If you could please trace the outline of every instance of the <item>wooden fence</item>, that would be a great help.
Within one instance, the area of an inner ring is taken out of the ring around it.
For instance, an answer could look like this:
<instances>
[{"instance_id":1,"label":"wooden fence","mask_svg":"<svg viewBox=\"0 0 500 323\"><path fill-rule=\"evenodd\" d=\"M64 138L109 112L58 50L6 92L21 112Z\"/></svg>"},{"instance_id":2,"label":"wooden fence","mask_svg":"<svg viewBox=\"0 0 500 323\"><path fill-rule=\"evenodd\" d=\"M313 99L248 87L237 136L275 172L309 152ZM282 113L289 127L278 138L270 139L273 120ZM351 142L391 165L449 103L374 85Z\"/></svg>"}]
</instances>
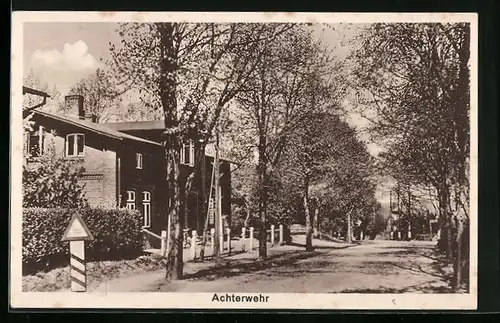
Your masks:
<instances>
[{"instance_id":1,"label":"wooden fence","mask_svg":"<svg viewBox=\"0 0 500 323\"><path fill-rule=\"evenodd\" d=\"M201 248L201 238L195 229L189 233L188 231L184 231L184 249L187 249L189 258L196 259L198 249ZM254 249L254 243L257 236L258 238L258 232L252 227L247 228L243 227L240 235L237 241L240 246L242 252L252 252ZM276 240L278 245L284 245L284 237L283 226L281 223L276 230L275 225L271 225L269 230L267 230L267 240L272 246L276 245ZM165 256L169 246L169 241L166 229L162 231L160 236L146 229L141 230L151 237L160 240L160 255ZM221 235L219 245L221 253L227 251L230 255L232 248L231 229L227 228L225 234ZM215 247L215 230L212 228L207 234L206 248L210 248L212 252Z\"/></svg>"}]
</instances>

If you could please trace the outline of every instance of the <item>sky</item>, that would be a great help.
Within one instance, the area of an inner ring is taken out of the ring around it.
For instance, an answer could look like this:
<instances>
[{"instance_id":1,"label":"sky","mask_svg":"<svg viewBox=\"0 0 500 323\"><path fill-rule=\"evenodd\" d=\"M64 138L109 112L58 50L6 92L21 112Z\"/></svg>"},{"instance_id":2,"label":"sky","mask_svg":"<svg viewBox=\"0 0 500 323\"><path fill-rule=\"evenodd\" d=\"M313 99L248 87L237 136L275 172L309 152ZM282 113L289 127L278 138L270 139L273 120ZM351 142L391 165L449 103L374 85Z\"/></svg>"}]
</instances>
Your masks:
<instances>
[{"instance_id":1,"label":"sky","mask_svg":"<svg viewBox=\"0 0 500 323\"><path fill-rule=\"evenodd\" d=\"M55 85L64 96L74 84L91 74L109 58L109 42L119 42L119 37L115 31L118 26L118 23L69 23L65 22L55 23L24 23L23 51L24 75L28 74L29 70L33 69L38 76L51 87ZM326 27L318 26L315 31L316 36L324 42L332 51L338 60L345 60L351 49L350 41L366 25L353 25L337 24ZM368 122L355 113L350 113L348 121L360 131ZM376 156L380 150L379 146L369 140L368 136L360 135L361 139L367 143L367 147L371 154ZM387 188L380 186L377 191L378 199L384 202L388 201Z\"/></svg>"}]
</instances>

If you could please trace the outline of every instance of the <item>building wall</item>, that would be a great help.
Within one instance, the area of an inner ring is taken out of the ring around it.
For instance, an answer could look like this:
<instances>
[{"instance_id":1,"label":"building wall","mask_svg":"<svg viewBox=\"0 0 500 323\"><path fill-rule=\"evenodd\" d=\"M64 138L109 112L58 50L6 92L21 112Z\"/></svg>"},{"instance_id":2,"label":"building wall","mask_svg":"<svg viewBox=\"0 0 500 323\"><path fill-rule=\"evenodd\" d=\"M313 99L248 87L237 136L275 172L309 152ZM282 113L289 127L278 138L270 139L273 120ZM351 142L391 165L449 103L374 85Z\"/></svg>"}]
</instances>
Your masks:
<instances>
[{"instance_id":1,"label":"building wall","mask_svg":"<svg viewBox=\"0 0 500 323\"><path fill-rule=\"evenodd\" d=\"M181 212L185 213L184 227L197 230L197 232L202 232L206 215L201 212L202 208L202 202L205 203L205 211L208 206L208 196L210 192L211 179L213 168L212 163L215 158L208 156L205 159L205 186L207 195L204 202L202 200L200 192L201 190L201 174L200 170L186 165L181 165L180 170L183 184L192 172L196 172L193 181L194 186L191 192L187 193L181 188L181 194L186 194L186 205L181 205ZM226 217L230 225L231 218L231 183L230 162L222 160L220 168L220 174L222 174L220 181L222 201L221 200L222 211L222 215ZM126 133L156 142L161 142L162 134L163 130L154 129L150 130L137 130L125 131ZM167 224L166 215L156 214L155 232L165 228ZM156 208L158 210L159 206L166 200L168 192L165 187L161 189L156 188L156 196L159 201ZM156 168L155 176L161 175L160 170L162 166ZM133 170L127 177L134 178ZM158 155L163 159L163 151ZM195 151L196 159L200 151ZM156 162L161 163L161 159Z\"/></svg>"},{"instance_id":2,"label":"building wall","mask_svg":"<svg viewBox=\"0 0 500 323\"><path fill-rule=\"evenodd\" d=\"M144 204L142 192L147 191L151 196L150 206L151 218L151 223L150 230L159 233L166 225L164 212L161 208L166 189L163 188L164 176L163 151L162 147L158 147L133 143L135 142L127 142L119 149L120 167L120 172L121 176L120 181L120 203L122 207L127 207L127 191L131 190L135 192L135 208L141 212L144 217ZM142 169L137 169L136 157L136 153L142 154Z\"/></svg>"},{"instance_id":3,"label":"building wall","mask_svg":"<svg viewBox=\"0 0 500 323\"><path fill-rule=\"evenodd\" d=\"M116 140L110 139L92 132L86 131L71 125L41 116L35 115L34 119L35 123L34 130L41 124L45 129L45 144L46 150L53 151L56 157L65 157L65 149L66 135L73 133L81 133L85 135L84 157L67 157L67 160L74 160L74 167L84 167L84 172L80 182L85 185L84 188L85 195L90 205L95 206L110 207L112 208L117 206L116 195Z\"/></svg>"}]
</instances>

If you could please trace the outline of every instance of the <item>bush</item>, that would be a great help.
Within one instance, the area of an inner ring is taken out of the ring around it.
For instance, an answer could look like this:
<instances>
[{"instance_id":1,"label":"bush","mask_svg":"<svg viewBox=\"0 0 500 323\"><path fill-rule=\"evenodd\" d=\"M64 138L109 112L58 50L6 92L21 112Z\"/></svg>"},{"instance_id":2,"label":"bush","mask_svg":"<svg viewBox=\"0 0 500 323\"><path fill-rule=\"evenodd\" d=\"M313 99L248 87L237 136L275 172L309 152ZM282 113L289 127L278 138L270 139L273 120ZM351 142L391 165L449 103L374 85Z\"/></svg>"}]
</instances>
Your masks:
<instances>
[{"instance_id":1,"label":"bush","mask_svg":"<svg viewBox=\"0 0 500 323\"><path fill-rule=\"evenodd\" d=\"M75 210L61 209L23 208L23 275L39 271L46 271L57 267L69 265L69 242L61 240L72 215L76 211L80 214L93 236L95 240L86 242L86 261L118 260L135 258L142 253L142 234L140 230L142 225L142 218L139 212L122 209L106 209L86 208Z\"/></svg>"},{"instance_id":2,"label":"bush","mask_svg":"<svg viewBox=\"0 0 500 323\"><path fill-rule=\"evenodd\" d=\"M29 165L23 165L22 181L23 185L23 207L65 208L79 208L88 206L83 189L84 187L79 183L79 178L83 172L83 167L75 167L73 162L64 158L57 158L49 152L38 159L38 161Z\"/></svg>"}]
</instances>

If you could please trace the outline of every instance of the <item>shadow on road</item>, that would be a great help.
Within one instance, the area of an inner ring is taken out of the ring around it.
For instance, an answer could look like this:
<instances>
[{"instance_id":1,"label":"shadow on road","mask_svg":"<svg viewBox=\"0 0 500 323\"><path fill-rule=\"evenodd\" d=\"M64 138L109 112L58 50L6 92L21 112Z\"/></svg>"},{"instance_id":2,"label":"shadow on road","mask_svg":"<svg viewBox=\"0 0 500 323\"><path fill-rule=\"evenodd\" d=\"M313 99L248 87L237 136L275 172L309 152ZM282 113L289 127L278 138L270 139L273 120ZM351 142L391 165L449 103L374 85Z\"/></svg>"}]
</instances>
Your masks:
<instances>
[{"instance_id":1,"label":"shadow on road","mask_svg":"<svg viewBox=\"0 0 500 323\"><path fill-rule=\"evenodd\" d=\"M366 288L354 289L349 289L341 291L340 293L344 293L377 294L390 294L413 293L433 293L437 294L442 293L451 293L452 291L448 285L436 284L436 282L427 282L419 284L413 285L398 289L397 288L393 288L379 287L375 289ZM334 293L339 293L337 292L331 292Z\"/></svg>"},{"instance_id":2,"label":"shadow on road","mask_svg":"<svg viewBox=\"0 0 500 323\"><path fill-rule=\"evenodd\" d=\"M355 245L351 245L335 246L331 245L333 246L313 246L314 249L344 249L355 246ZM286 245L303 248L305 248L305 245L303 244L298 243L294 242L291 242ZM357 245L359 244L355 244Z\"/></svg>"},{"instance_id":3,"label":"shadow on road","mask_svg":"<svg viewBox=\"0 0 500 323\"><path fill-rule=\"evenodd\" d=\"M182 279L189 280L214 280L220 278L224 278L237 276L275 267L291 265L300 260L301 260L317 256L318 252L294 251L283 254L273 255L264 260L249 259L227 260L222 263L209 268L200 270L192 274L185 275Z\"/></svg>"}]
</instances>

